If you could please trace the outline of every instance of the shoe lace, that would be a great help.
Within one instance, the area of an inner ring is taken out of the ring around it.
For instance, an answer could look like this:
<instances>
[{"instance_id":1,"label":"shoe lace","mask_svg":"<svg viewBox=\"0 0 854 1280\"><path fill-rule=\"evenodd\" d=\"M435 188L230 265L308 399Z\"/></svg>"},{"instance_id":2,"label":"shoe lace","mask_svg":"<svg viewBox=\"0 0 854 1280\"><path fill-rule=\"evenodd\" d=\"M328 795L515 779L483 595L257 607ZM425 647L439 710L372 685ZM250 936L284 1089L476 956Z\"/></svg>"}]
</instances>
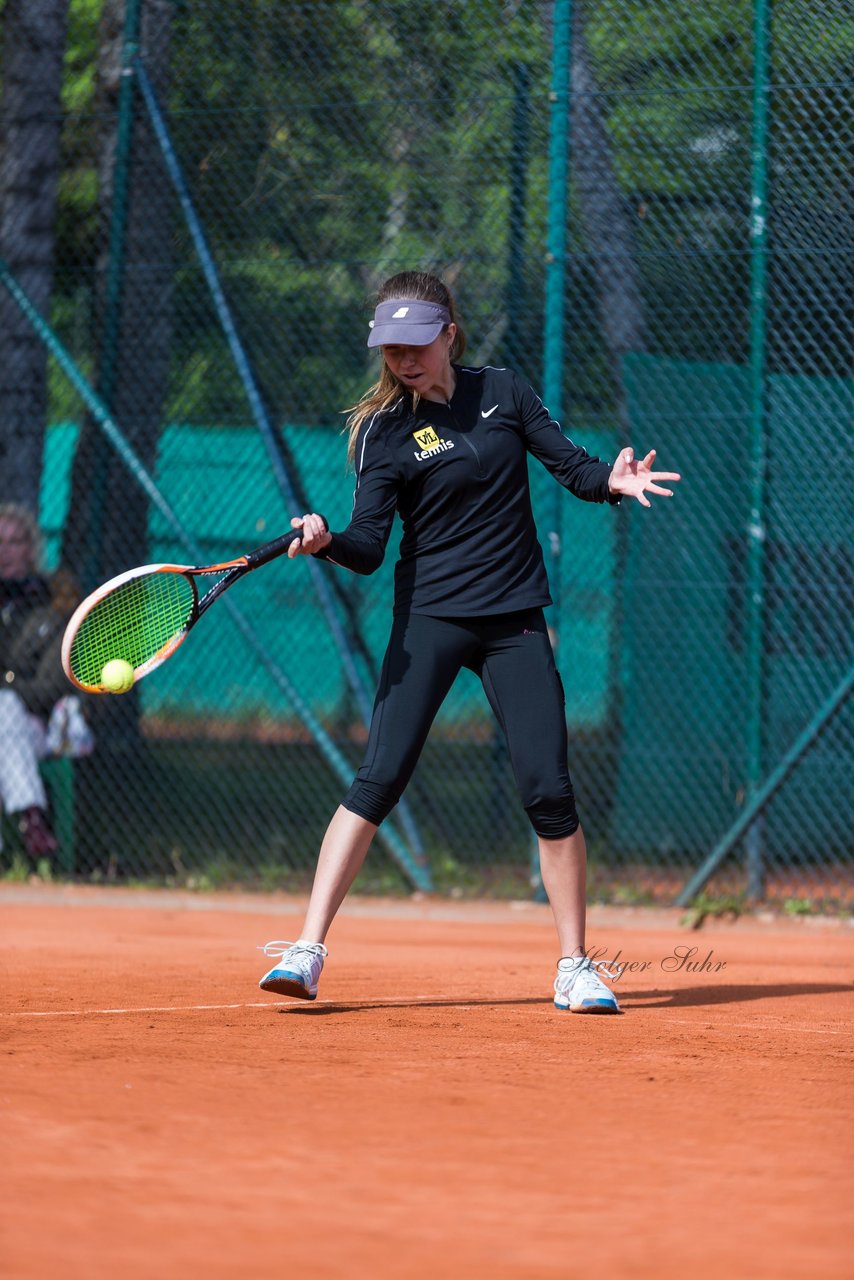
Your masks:
<instances>
[{"instance_id":1,"label":"shoe lace","mask_svg":"<svg viewBox=\"0 0 854 1280\"><path fill-rule=\"evenodd\" d=\"M292 951L299 952L307 952L315 956L326 957L328 952L324 944L299 941L295 942L280 940L274 940L256 948L263 951L267 957L277 959Z\"/></svg>"},{"instance_id":2,"label":"shoe lace","mask_svg":"<svg viewBox=\"0 0 854 1280\"><path fill-rule=\"evenodd\" d=\"M556 991L565 991L579 982L587 989L596 989L601 983L601 975L612 981L617 980L619 976L608 969L605 961L596 961L584 956L579 963L571 970L563 970L559 972L554 984Z\"/></svg>"}]
</instances>

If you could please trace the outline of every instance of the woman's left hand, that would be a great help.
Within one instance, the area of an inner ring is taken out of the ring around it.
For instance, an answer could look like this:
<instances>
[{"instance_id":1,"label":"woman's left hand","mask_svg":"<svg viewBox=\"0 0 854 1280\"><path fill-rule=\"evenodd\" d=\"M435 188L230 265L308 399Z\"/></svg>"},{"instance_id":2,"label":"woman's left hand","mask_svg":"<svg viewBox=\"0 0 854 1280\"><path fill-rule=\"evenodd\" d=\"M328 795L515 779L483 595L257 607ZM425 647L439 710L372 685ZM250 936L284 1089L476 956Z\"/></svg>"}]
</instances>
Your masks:
<instances>
[{"instance_id":1,"label":"woman's left hand","mask_svg":"<svg viewBox=\"0 0 854 1280\"><path fill-rule=\"evenodd\" d=\"M652 466L656 455L655 450L650 451L641 461L634 460L633 448L622 449L615 463L609 478L609 490L613 493L623 494L635 498L643 505L649 508L651 504L645 494L652 493L668 497L673 496L672 490L660 486L657 481L680 481L680 473L654 472Z\"/></svg>"}]
</instances>

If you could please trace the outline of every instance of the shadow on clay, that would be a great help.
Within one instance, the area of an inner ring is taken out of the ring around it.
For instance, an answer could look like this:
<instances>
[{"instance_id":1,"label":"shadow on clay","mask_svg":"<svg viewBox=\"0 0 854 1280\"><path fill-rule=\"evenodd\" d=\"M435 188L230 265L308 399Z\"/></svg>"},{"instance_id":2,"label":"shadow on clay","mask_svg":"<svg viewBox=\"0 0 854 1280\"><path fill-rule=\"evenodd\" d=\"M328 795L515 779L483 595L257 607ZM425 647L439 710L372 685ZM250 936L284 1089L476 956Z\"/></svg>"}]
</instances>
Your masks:
<instances>
[{"instance_id":1,"label":"shadow on clay","mask_svg":"<svg viewBox=\"0 0 854 1280\"><path fill-rule=\"evenodd\" d=\"M668 991L659 989L621 992L616 985L615 991L624 1012L629 1009L639 1013L647 1009L696 1007L748 1002L767 999L854 993L854 985L837 983L790 983L786 984L740 985L710 984ZM347 1013L362 1013L386 1010L446 1008L511 1007L552 1004L551 997L535 997L426 1000L420 999L352 1004L346 1002L296 1003L276 1009L279 1014L318 1016Z\"/></svg>"}]
</instances>

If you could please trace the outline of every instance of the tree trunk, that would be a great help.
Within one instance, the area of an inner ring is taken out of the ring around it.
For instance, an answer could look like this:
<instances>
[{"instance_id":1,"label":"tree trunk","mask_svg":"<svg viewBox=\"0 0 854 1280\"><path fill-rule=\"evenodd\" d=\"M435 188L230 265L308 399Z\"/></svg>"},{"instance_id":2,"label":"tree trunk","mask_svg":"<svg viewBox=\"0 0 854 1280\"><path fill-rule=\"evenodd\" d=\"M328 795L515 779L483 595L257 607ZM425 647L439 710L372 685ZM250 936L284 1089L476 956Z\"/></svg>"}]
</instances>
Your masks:
<instances>
[{"instance_id":1,"label":"tree trunk","mask_svg":"<svg viewBox=\"0 0 854 1280\"><path fill-rule=\"evenodd\" d=\"M628 430L620 367L621 358L628 352L643 350L645 341L644 314L633 231L617 181L610 144L603 119L580 9L576 9L573 27L571 82L573 175L576 181L582 218L597 277L601 323L615 381L618 410L624 437Z\"/></svg>"},{"instance_id":2,"label":"tree trunk","mask_svg":"<svg viewBox=\"0 0 854 1280\"><path fill-rule=\"evenodd\" d=\"M47 316L52 292L55 224L61 123L60 98L68 0L7 0L5 11L2 118L4 127L0 160L0 252L39 311ZM0 500L15 500L37 514L47 411L47 352L5 290L0 287Z\"/></svg>"},{"instance_id":3,"label":"tree trunk","mask_svg":"<svg viewBox=\"0 0 854 1280\"><path fill-rule=\"evenodd\" d=\"M138 92L134 96L124 231L121 235L121 185L117 183L118 109L126 0L105 0L99 70L100 107L104 121L100 169L102 248L97 269L97 387L128 442L148 469L154 470L167 389L172 328L173 278L171 244L174 204L160 151ZM148 553L148 499L90 417L83 424L74 462L71 498L63 557L87 589L124 568L146 561ZM171 38L171 0L142 0L139 51L161 100L166 94ZM118 288L112 292L108 286L111 269L117 271Z\"/></svg>"}]
</instances>

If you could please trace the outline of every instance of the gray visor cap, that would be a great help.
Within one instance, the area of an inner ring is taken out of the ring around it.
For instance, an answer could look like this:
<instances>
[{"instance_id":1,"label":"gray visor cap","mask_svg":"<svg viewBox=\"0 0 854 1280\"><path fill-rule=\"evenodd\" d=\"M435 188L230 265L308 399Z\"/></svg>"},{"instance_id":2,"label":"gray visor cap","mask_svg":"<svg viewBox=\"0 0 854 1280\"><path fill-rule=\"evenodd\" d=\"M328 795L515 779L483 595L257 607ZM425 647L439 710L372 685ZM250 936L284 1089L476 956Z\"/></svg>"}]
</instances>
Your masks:
<instances>
[{"instance_id":1,"label":"gray visor cap","mask_svg":"<svg viewBox=\"0 0 854 1280\"><path fill-rule=\"evenodd\" d=\"M427 345L434 341L451 319L450 312L439 304L418 300L397 299L383 302L376 307L367 344L370 349L386 345Z\"/></svg>"}]
</instances>

